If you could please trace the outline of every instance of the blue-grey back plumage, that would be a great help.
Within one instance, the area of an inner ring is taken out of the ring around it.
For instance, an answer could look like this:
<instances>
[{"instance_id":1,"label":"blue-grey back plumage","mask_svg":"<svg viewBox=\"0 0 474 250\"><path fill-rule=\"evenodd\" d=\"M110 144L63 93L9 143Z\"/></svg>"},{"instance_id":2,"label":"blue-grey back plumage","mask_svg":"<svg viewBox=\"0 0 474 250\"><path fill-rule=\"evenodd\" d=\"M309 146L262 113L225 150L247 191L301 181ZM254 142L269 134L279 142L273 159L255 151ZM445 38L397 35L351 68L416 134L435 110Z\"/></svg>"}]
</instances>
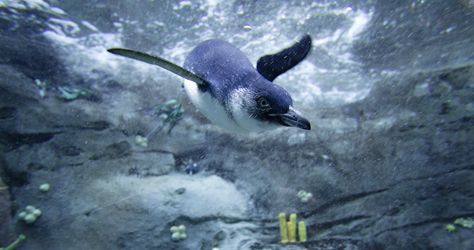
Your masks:
<instances>
[{"instance_id":1,"label":"blue-grey back plumage","mask_svg":"<svg viewBox=\"0 0 474 250\"><path fill-rule=\"evenodd\" d=\"M225 105L230 93L239 88L253 88L258 93L265 96L275 104L275 108L283 112L285 108L284 106L292 105L292 100L290 95L281 87L272 83L261 75L254 67L249 60L239 49L227 42L217 39L213 39L202 42L190 52L185 61L184 67L205 80L208 84L201 87L201 91L209 91L221 104Z\"/></svg>"},{"instance_id":2,"label":"blue-grey back plumage","mask_svg":"<svg viewBox=\"0 0 474 250\"><path fill-rule=\"evenodd\" d=\"M204 91L211 91L213 95L220 97L226 96L227 94L238 86L248 85L257 78L256 72L248 58L238 49L232 45L224 41L216 39L213 39L202 42L192 50L185 60L184 67L207 81L208 85L201 88Z\"/></svg>"},{"instance_id":3,"label":"blue-grey back plumage","mask_svg":"<svg viewBox=\"0 0 474 250\"><path fill-rule=\"evenodd\" d=\"M237 132L249 132L262 131L281 126L290 126L309 130L311 126L308 120L302 117L293 107L293 100L287 91L278 85L272 82L275 78L295 66L305 58L311 49L311 39L307 34L300 41L278 53L260 58L256 69L244 54L236 47L224 41L216 39L208 40L201 43L192 50L185 60L183 68L162 58L149 55L141 52L124 49L110 49L109 52L157 65L185 78L184 87L192 103L212 122L226 129Z\"/></svg>"}]
</instances>

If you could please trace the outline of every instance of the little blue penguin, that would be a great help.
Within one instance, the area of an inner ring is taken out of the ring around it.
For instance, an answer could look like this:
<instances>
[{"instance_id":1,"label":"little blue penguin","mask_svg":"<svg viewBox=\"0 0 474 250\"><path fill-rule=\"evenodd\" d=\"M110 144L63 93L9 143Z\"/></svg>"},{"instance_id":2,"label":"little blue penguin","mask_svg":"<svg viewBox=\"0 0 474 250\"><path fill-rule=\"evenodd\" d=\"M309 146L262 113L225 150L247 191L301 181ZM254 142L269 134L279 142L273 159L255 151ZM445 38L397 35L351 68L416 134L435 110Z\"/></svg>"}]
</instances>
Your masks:
<instances>
[{"instance_id":1,"label":"little blue penguin","mask_svg":"<svg viewBox=\"0 0 474 250\"><path fill-rule=\"evenodd\" d=\"M150 55L142 52L120 48L109 48L108 52L159 66L185 78L183 86L191 102L213 123L231 132L244 133L260 132L283 126L295 127L307 130L311 129L310 122L306 119L294 108L291 96L285 89L272 82L274 79L295 66L307 56L311 49L311 38L308 34L291 46L275 54L263 56L258 61L255 69L247 57L237 48L229 43L218 39L213 39L202 42L192 50L186 59L183 68L160 57Z\"/></svg>"}]
</instances>

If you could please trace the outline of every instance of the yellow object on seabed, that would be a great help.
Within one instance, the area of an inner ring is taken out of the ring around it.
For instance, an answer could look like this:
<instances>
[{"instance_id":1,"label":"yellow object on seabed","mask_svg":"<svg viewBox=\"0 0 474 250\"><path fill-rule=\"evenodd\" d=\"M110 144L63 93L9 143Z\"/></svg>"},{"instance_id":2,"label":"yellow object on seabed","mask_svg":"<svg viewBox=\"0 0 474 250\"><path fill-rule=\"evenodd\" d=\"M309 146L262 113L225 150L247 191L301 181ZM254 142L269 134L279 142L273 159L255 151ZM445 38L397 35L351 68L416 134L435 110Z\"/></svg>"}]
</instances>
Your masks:
<instances>
[{"instance_id":1,"label":"yellow object on seabed","mask_svg":"<svg viewBox=\"0 0 474 250\"><path fill-rule=\"evenodd\" d=\"M288 243L288 234L287 227L286 214L284 213L280 213L278 217L279 217L280 232L281 238L281 243Z\"/></svg>"},{"instance_id":2,"label":"yellow object on seabed","mask_svg":"<svg viewBox=\"0 0 474 250\"><path fill-rule=\"evenodd\" d=\"M296 242L296 232L297 222L297 218L296 214L292 213L291 215L290 213L290 219L288 223L288 236L289 242L293 243Z\"/></svg>"},{"instance_id":3,"label":"yellow object on seabed","mask_svg":"<svg viewBox=\"0 0 474 250\"><path fill-rule=\"evenodd\" d=\"M299 243L300 242L306 242L307 240L307 233L306 226L304 221L297 222L297 215L294 213L290 214L289 219L289 221L286 221L286 214L281 212L278 216L280 228L281 242L282 243L284 244L289 243L295 243L296 241L296 232L298 228Z\"/></svg>"},{"instance_id":4,"label":"yellow object on seabed","mask_svg":"<svg viewBox=\"0 0 474 250\"><path fill-rule=\"evenodd\" d=\"M307 240L307 233L306 226L304 221L300 221L298 224L298 229L299 241L302 242L306 242Z\"/></svg>"}]
</instances>

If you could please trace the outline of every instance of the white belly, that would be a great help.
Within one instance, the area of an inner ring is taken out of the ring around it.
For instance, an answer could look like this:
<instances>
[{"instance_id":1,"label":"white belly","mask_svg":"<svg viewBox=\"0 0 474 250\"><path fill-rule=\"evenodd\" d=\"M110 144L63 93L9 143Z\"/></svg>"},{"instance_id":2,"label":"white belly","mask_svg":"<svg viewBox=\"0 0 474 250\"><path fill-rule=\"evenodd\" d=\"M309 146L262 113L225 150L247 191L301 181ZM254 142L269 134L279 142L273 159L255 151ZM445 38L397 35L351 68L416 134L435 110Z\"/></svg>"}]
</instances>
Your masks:
<instances>
[{"instance_id":1,"label":"white belly","mask_svg":"<svg viewBox=\"0 0 474 250\"><path fill-rule=\"evenodd\" d=\"M236 123L227 113L221 104L216 101L209 93L204 93L199 90L197 84L188 80L184 80L184 88L190 100L201 113L214 124L232 132L246 133L246 131L236 124Z\"/></svg>"}]
</instances>

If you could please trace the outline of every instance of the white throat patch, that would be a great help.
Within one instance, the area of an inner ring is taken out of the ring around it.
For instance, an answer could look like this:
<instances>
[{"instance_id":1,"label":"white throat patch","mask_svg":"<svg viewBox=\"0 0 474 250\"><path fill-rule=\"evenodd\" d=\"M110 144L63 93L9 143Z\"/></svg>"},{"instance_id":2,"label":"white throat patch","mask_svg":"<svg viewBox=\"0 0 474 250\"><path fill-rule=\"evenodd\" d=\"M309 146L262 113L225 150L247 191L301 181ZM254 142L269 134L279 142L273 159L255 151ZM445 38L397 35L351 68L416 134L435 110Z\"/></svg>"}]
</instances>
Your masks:
<instances>
[{"instance_id":1,"label":"white throat patch","mask_svg":"<svg viewBox=\"0 0 474 250\"><path fill-rule=\"evenodd\" d=\"M186 92L190 100L201 113L214 124L219 126L229 131L233 131L243 133L242 129L236 124L225 110L223 106L214 98L208 93L204 93L200 91L196 83L189 80L185 80L183 85Z\"/></svg>"},{"instance_id":2,"label":"white throat patch","mask_svg":"<svg viewBox=\"0 0 474 250\"><path fill-rule=\"evenodd\" d=\"M196 83L185 79L184 84L184 88L190 100L203 115L216 125L231 132L247 134L253 132L260 132L276 128L279 126L260 121L250 116L247 111L247 107L250 105L256 105L253 94L249 91L243 88L234 90L230 95L227 104L230 114L229 114L219 102L208 93L200 91Z\"/></svg>"}]
</instances>

